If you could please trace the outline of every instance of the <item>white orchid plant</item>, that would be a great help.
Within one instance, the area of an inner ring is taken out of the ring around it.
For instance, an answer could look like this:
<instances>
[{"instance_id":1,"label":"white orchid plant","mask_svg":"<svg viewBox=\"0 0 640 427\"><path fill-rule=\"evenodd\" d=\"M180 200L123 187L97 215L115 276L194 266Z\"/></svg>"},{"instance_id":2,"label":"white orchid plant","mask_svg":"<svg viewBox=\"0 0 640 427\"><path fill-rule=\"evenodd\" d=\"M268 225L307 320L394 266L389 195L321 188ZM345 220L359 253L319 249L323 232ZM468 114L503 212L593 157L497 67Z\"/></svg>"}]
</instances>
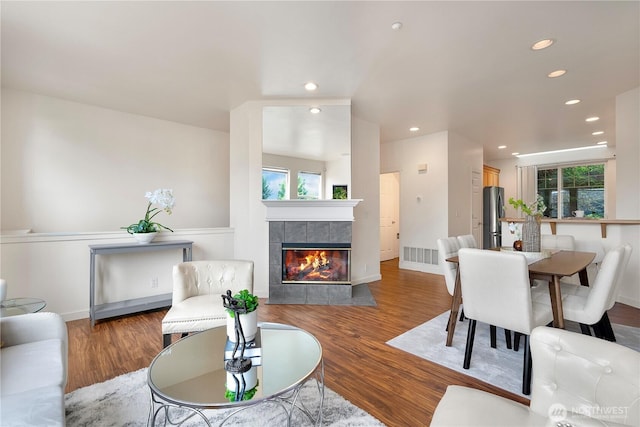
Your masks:
<instances>
[{"instance_id":1,"label":"white orchid plant","mask_svg":"<svg viewBox=\"0 0 640 427\"><path fill-rule=\"evenodd\" d=\"M171 189L158 189L153 192L146 192L145 197L148 201L145 217L138 222L122 228L126 230L129 234L140 233L150 233L160 231L163 229L173 232L173 230L159 223L152 221L155 216L162 211L164 211L170 215L175 204L175 200ZM160 207L152 206L156 205Z\"/></svg>"}]
</instances>

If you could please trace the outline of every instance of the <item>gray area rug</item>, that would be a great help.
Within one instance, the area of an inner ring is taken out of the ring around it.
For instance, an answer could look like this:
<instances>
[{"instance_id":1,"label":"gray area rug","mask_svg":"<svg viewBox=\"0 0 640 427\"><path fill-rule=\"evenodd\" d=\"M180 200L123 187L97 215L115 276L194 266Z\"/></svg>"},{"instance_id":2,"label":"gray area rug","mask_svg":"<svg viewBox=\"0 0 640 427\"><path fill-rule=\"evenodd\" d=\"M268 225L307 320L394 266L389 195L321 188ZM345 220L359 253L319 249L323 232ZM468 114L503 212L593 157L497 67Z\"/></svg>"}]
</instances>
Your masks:
<instances>
[{"instance_id":1,"label":"gray area rug","mask_svg":"<svg viewBox=\"0 0 640 427\"><path fill-rule=\"evenodd\" d=\"M150 393L147 383L147 369L145 368L107 381L82 388L65 395L66 423L68 427L84 426L99 427L146 426L150 407ZM328 388L325 386L325 394L323 416L323 426L341 427L354 426L385 426L381 422ZM285 414L281 407L272 403L251 407L251 408L236 415L223 425L228 426L282 426L287 425ZM318 407L318 392L315 381L310 381L301 389L300 398L310 410ZM218 425L233 409L225 410L209 410L205 411L212 425ZM299 426L312 425L309 419L296 409L293 416L292 425ZM194 417L184 424L184 426L201 426L204 422L198 417Z\"/></svg>"},{"instance_id":2,"label":"gray area rug","mask_svg":"<svg viewBox=\"0 0 640 427\"><path fill-rule=\"evenodd\" d=\"M478 322L475 336L470 368L466 370L462 368L468 327L468 320L457 323L451 348L445 346L446 336L446 327L449 315L448 311L437 317L390 340L387 344L425 359L475 378L503 389L522 396L522 383L523 349L521 344L519 352L506 349L504 333L502 329L498 328L497 335L497 349L492 349L490 345L489 325ZM613 328L618 344L640 351L640 329L623 325L613 324ZM580 329L577 323L566 321L566 329L580 333Z\"/></svg>"}]
</instances>

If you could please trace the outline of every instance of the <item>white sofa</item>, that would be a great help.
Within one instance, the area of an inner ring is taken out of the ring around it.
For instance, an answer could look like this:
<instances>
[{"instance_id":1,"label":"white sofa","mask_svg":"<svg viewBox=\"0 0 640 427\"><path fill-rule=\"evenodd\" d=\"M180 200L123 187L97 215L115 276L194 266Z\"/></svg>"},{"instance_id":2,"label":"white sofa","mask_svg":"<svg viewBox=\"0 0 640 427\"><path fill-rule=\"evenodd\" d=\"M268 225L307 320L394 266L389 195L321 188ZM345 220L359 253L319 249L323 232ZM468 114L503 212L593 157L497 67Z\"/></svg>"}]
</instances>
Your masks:
<instances>
[{"instance_id":1,"label":"white sofa","mask_svg":"<svg viewBox=\"0 0 640 427\"><path fill-rule=\"evenodd\" d=\"M0 340L2 344L0 351L0 425L11 427L33 426L44 427L65 425L64 393L67 381L68 341L66 323L57 313L44 312L0 318Z\"/></svg>"},{"instance_id":2,"label":"white sofa","mask_svg":"<svg viewBox=\"0 0 640 427\"><path fill-rule=\"evenodd\" d=\"M548 327L536 327L530 337L530 342L533 364L532 390L530 405L526 406L511 400L482 391L466 387L450 385L436 408L431 423L431 427L456 426L546 426L550 427L561 426L581 427L590 426L640 426L640 353L617 344L593 337Z\"/></svg>"}]
</instances>

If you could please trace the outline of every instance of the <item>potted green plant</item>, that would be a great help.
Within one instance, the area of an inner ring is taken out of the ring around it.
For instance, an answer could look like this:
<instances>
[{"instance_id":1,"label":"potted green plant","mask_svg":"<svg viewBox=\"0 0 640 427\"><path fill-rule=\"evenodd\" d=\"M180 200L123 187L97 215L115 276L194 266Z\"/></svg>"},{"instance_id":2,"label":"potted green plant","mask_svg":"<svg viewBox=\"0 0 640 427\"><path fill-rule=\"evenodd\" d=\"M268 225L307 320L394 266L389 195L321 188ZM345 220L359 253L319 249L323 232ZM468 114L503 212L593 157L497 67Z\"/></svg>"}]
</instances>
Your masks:
<instances>
[{"instance_id":1,"label":"potted green plant","mask_svg":"<svg viewBox=\"0 0 640 427\"><path fill-rule=\"evenodd\" d=\"M153 192L147 192L144 197L148 199L147 209L144 218L126 227L120 227L134 236L139 243L150 243L159 231L163 229L173 232L173 230L157 222L152 221L157 214L164 210L169 216L175 203L175 199L171 189L158 189ZM161 207L153 207L154 203Z\"/></svg>"},{"instance_id":2,"label":"potted green plant","mask_svg":"<svg viewBox=\"0 0 640 427\"><path fill-rule=\"evenodd\" d=\"M535 201L527 205L522 199L514 199L512 196L508 201L516 210L519 209L527 216L522 227L522 233L521 250L525 252L540 252L540 227L542 215L547 209L546 205L542 196L538 194ZM517 240L514 244L514 248L518 249Z\"/></svg>"},{"instance_id":3,"label":"potted green plant","mask_svg":"<svg viewBox=\"0 0 640 427\"><path fill-rule=\"evenodd\" d=\"M257 376L257 367L254 366L246 372L241 374L245 381L246 387L244 394L242 395L240 399L236 399L236 383L234 379L234 374L227 372L225 396L226 399L232 402L240 400L246 401L252 399L257 391L259 383Z\"/></svg>"},{"instance_id":4,"label":"potted green plant","mask_svg":"<svg viewBox=\"0 0 640 427\"><path fill-rule=\"evenodd\" d=\"M252 340L255 338L257 331L257 308L259 304L258 297L254 295L246 289L244 289L234 295L233 298L237 300L242 301L246 309L246 313L240 314L240 321L245 338L247 342ZM227 334L230 341L235 342L235 317L236 313L230 309L227 309Z\"/></svg>"}]
</instances>

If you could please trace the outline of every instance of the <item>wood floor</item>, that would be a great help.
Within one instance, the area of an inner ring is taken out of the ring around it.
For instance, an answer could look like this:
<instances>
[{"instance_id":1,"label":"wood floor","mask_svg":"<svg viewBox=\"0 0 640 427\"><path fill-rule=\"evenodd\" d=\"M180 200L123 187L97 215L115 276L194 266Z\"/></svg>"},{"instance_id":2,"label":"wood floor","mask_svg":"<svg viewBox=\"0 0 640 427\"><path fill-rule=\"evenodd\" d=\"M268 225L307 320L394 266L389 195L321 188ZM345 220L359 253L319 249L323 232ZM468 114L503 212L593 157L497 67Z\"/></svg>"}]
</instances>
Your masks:
<instances>
[{"instance_id":1,"label":"wood floor","mask_svg":"<svg viewBox=\"0 0 640 427\"><path fill-rule=\"evenodd\" d=\"M449 384L467 385L504 396L523 403L527 400L404 352L385 344L390 339L437 316L449 308L450 300L442 276L398 269L398 259L381 263L382 280L369 284L378 307L272 305L268 305L262 299L259 309L259 321L280 322L300 327L314 334L322 344L325 366L325 382L327 386L389 426L424 426L429 424L435 407ZM69 376L67 392L148 366L162 347L161 322L166 309L97 322L92 329L88 319L68 322L69 340ZM621 304L617 304L609 313L612 322L640 327L640 310Z\"/></svg>"}]
</instances>

